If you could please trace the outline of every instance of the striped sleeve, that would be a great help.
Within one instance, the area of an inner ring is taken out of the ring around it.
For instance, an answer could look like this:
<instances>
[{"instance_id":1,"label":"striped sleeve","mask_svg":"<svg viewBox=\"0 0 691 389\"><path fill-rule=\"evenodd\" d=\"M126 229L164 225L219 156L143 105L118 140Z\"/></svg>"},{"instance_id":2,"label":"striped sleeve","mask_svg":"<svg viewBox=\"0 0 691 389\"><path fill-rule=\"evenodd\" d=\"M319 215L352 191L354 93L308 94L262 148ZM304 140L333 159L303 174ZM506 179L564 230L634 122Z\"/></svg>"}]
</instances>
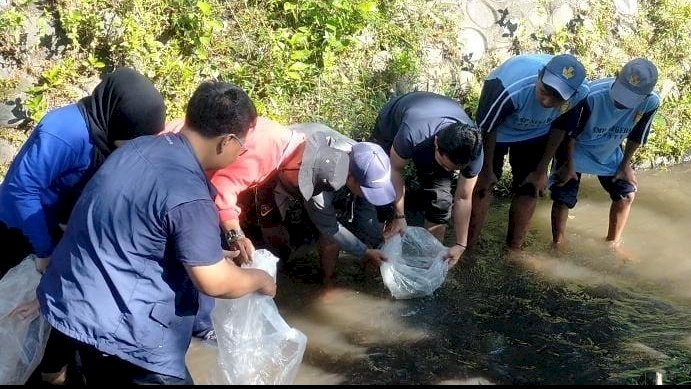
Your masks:
<instances>
[{"instance_id":1,"label":"striped sleeve","mask_svg":"<svg viewBox=\"0 0 691 389\"><path fill-rule=\"evenodd\" d=\"M584 122L581 118L585 111L584 106L588 106L585 99L579 102L578 104L561 115L552 123L551 128L554 129L559 129L566 132L567 136L576 137L582 130ZM590 112L588 108L588 117Z\"/></svg>"},{"instance_id":2,"label":"striped sleeve","mask_svg":"<svg viewBox=\"0 0 691 389\"><path fill-rule=\"evenodd\" d=\"M637 121L627 139L638 143L642 145L646 143L648 138L653 118L659 106L660 99L656 93L653 93L646 102L646 109L644 114Z\"/></svg>"},{"instance_id":3,"label":"striped sleeve","mask_svg":"<svg viewBox=\"0 0 691 389\"><path fill-rule=\"evenodd\" d=\"M486 133L493 130L506 119L506 117L515 111L509 92L504 87L500 79L490 79L485 81L480 97L476 115L478 126Z\"/></svg>"}]
</instances>

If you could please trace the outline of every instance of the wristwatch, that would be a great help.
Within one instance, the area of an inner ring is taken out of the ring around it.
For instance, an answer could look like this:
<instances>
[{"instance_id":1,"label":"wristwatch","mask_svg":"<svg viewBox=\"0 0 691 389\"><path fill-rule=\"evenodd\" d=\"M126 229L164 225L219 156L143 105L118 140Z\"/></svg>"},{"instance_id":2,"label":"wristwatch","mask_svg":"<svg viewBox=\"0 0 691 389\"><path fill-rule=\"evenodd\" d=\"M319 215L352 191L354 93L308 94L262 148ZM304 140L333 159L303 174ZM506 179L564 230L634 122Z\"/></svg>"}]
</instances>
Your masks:
<instances>
[{"instance_id":1,"label":"wristwatch","mask_svg":"<svg viewBox=\"0 0 691 389\"><path fill-rule=\"evenodd\" d=\"M236 242L241 238L245 236L242 230L241 230L232 229L226 232L225 233L225 237L227 244L231 245L232 244Z\"/></svg>"}]
</instances>

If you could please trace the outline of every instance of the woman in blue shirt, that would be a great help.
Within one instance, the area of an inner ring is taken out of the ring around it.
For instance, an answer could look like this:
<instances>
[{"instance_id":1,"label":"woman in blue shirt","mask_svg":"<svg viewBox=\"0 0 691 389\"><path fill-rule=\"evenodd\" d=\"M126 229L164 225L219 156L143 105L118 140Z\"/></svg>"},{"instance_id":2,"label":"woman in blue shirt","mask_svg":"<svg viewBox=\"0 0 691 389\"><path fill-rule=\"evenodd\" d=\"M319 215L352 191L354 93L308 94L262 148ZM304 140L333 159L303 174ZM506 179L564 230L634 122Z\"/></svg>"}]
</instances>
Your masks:
<instances>
[{"instance_id":1,"label":"woman in blue shirt","mask_svg":"<svg viewBox=\"0 0 691 389\"><path fill-rule=\"evenodd\" d=\"M91 94L77 102L51 111L40 121L13 161L5 178L0 187L0 245L6 253L0 263L0 277L32 252L41 259L38 266L45 266L62 232L60 225L66 223L73 206L86 183L108 156L119 145L138 136L156 134L164 128L165 118L165 107L163 97L146 77L131 69L121 68L107 75Z\"/></svg>"}]
</instances>

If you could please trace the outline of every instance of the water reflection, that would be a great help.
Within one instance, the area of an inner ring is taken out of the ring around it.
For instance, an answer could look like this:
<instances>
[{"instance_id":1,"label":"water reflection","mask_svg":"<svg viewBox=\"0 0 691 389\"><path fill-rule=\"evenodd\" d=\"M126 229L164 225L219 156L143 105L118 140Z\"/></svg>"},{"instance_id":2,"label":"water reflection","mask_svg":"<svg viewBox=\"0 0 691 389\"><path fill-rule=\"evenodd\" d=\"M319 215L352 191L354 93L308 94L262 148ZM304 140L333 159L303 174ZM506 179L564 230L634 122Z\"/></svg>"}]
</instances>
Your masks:
<instances>
[{"instance_id":1,"label":"water reflection","mask_svg":"<svg viewBox=\"0 0 691 389\"><path fill-rule=\"evenodd\" d=\"M287 322L308 335L307 349L296 384L442 384L533 383L537 384L654 383L656 371L662 373L664 383L682 383L691 380L691 263L689 259L691 219L687 211L691 206L691 166L680 166L664 172L639 173L639 190L624 236L625 247L634 261L624 261L604 244L610 200L595 179L584 178L583 194L567 225L568 244L561 253L550 250L549 200L540 201L526 253L519 259L507 260L500 248L506 227L507 203L498 204L490 215L481 247L450 273L444 285L433 297L404 301L391 300L375 269L362 270L351 258L339 262L338 275L344 291L326 300L319 299L318 287L300 279L301 270L316 266L316 259L304 259L287 267L279 282L278 305ZM194 343L187 358L197 383L205 383L204 377L214 364L213 349Z\"/></svg>"}]
</instances>

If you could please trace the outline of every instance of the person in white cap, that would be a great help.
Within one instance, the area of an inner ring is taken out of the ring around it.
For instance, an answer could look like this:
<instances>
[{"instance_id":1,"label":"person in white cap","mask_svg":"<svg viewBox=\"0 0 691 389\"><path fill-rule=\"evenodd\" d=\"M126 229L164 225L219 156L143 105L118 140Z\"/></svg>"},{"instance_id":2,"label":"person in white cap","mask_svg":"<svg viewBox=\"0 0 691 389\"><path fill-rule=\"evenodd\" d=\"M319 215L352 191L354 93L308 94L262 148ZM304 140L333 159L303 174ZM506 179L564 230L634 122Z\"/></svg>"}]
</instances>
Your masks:
<instances>
[{"instance_id":1,"label":"person in white cap","mask_svg":"<svg viewBox=\"0 0 691 389\"><path fill-rule=\"evenodd\" d=\"M623 233L638 186L631 160L640 146L646 143L653 119L660 103L660 98L653 90L657 82L658 74L656 66L646 59L638 58L626 63L616 78L607 78L594 81L590 84L590 91L577 124L577 129L565 142L556 159L557 170L552 177L551 196L553 200L552 213L552 223L553 243L558 246L563 243L569 210L576 205L581 173L597 175L602 186L609 194L612 201L609 214L609 227L606 239L616 248L620 248Z\"/></svg>"},{"instance_id":2,"label":"person in white cap","mask_svg":"<svg viewBox=\"0 0 691 389\"><path fill-rule=\"evenodd\" d=\"M545 54L530 54L512 57L492 72L485 81L479 102L476 117L477 124L483 132L485 157L483 167L473 194L469 238L469 244L478 243L481 228L492 199L492 191L502 174L505 157L508 153L511 167L513 196L510 209L506 244L512 252L522 248L537 202L537 197L546 190L549 164L566 133L572 130L566 127L570 122L569 117L580 112L580 104L587 95L588 89L584 67L574 56L567 54L553 56Z\"/></svg>"}]
</instances>

